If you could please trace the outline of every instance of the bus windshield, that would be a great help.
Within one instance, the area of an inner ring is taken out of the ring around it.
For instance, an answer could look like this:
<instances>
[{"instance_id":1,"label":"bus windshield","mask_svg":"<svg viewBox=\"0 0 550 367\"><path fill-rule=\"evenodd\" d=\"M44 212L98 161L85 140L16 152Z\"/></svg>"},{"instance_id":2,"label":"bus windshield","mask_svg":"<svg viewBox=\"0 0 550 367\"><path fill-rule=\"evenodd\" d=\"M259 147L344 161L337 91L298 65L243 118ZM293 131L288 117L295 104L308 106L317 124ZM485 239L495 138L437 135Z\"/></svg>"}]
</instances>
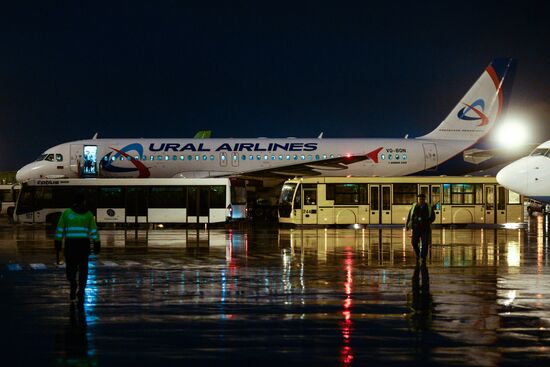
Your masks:
<instances>
[{"instance_id":1,"label":"bus windshield","mask_svg":"<svg viewBox=\"0 0 550 367\"><path fill-rule=\"evenodd\" d=\"M295 189L296 189L297 184L295 183L288 183L283 185L279 201L280 204L284 204L291 205Z\"/></svg>"}]
</instances>

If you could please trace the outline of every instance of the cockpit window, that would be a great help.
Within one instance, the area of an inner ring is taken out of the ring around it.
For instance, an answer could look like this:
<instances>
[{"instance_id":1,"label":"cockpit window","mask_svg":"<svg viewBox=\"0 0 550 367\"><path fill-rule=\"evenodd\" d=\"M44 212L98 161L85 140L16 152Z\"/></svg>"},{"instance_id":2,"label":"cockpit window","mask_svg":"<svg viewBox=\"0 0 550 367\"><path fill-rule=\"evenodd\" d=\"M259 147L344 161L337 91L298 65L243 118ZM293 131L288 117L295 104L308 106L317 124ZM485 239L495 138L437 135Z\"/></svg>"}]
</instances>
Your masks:
<instances>
[{"instance_id":1,"label":"cockpit window","mask_svg":"<svg viewBox=\"0 0 550 367\"><path fill-rule=\"evenodd\" d=\"M48 154L47 156L46 154L45 160L48 161L54 161L54 154Z\"/></svg>"},{"instance_id":2,"label":"cockpit window","mask_svg":"<svg viewBox=\"0 0 550 367\"><path fill-rule=\"evenodd\" d=\"M61 154L55 154L55 158L57 162L62 162L63 160L63 155Z\"/></svg>"},{"instance_id":3,"label":"cockpit window","mask_svg":"<svg viewBox=\"0 0 550 367\"><path fill-rule=\"evenodd\" d=\"M548 148L537 148L529 155L532 156L544 156L548 154L549 150Z\"/></svg>"},{"instance_id":4,"label":"cockpit window","mask_svg":"<svg viewBox=\"0 0 550 367\"><path fill-rule=\"evenodd\" d=\"M43 154L39 156L35 161L40 161L44 160L47 155L45 154Z\"/></svg>"}]
</instances>

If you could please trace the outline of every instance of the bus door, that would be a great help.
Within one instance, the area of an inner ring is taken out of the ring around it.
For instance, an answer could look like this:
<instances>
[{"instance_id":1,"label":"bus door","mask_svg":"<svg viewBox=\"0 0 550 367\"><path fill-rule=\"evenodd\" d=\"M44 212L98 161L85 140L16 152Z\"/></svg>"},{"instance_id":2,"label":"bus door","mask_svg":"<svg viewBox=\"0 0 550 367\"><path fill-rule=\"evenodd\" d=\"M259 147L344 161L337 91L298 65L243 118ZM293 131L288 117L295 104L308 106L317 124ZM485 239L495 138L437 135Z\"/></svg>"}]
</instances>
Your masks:
<instances>
[{"instance_id":1,"label":"bus door","mask_svg":"<svg viewBox=\"0 0 550 367\"><path fill-rule=\"evenodd\" d=\"M382 185L381 188L381 224L392 224L391 203L391 185Z\"/></svg>"},{"instance_id":2,"label":"bus door","mask_svg":"<svg viewBox=\"0 0 550 367\"><path fill-rule=\"evenodd\" d=\"M238 167L239 165L239 152L232 152L231 157L231 163L233 167Z\"/></svg>"},{"instance_id":3,"label":"bus door","mask_svg":"<svg viewBox=\"0 0 550 367\"><path fill-rule=\"evenodd\" d=\"M369 185L370 202L369 221L370 224L380 224L380 185Z\"/></svg>"},{"instance_id":4,"label":"bus door","mask_svg":"<svg viewBox=\"0 0 550 367\"><path fill-rule=\"evenodd\" d=\"M497 185L497 194L496 217L496 223L499 224L503 224L507 222L506 211L506 201L507 203L506 194L506 190L504 187Z\"/></svg>"},{"instance_id":5,"label":"bus door","mask_svg":"<svg viewBox=\"0 0 550 367\"><path fill-rule=\"evenodd\" d=\"M424 143L423 146L425 157L425 169L430 170L436 170L438 162L436 145L433 143Z\"/></svg>"},{"instance_id":6,"label":"bus door","mask_svg":"<svg viewBox=\"0 0 550 367\"><path fill-rule=\"evenodd\" d=\"M209 186L189 186L187 192L187 223L209 223Z\"/></svg>"},{"instance_id":7,"label":"bus door","mask_svg":"<svg viewBox=\"0 0 550 367\"><path fill-rule=\"evenodd\" d=\"M495 185L484 185L485 197L485 211L484 215L486 224L495 224Z\"/></svg>"},{"instance_id":8,"label":"bus door","mask_svg":"<svg viewBox=\"0 0 550 367\"><path fill-rule=\"evenodd\" d=\"M125 214L126 212L126 223L148 223L147 210L148 207L147 202L147 193L148 189L145 187L128 187L127 190Z\"/></svg>"},{"instance_id":9,"label":"bus door","mask_svg":"<svg viewBox=\"0 0 550 367\"><path fill-rule=\"evenodd\" d=\"M293 213L290 215L293 216L295 220L295 224L302 224L303 219L302 212L302 185L299 185L297 189L294 197L293 206Z\"/></svg>"},{"instance_id":10,"label":"bus door","mask_svg":"<svg viewBox=\"0 0 550 367\"><path fill-rule=\"evenodd\" d=\"M303 195L302 224L317 224L317 184L302 184L303 191Z\"/></svg>"},{"instance_id":11,"label":"bus door","mask_svg":"<svg viewBox=\"0 0 550 367\"><path fill-rule=\"evenodd\" d=\"M392 224L391 205L391 185L369 185L370 197L370 201L369 224Z\"/></svg>"},{"instance_id":12,"label":"bus door","mask_svg":"<svg viewBox=\"0 0 550 367\"><path fill-rule=\"evenodd\" d=\"M431 188L431 195L428 196L430 201L429 202L433 209L435 214L435 219L433 223L437 224L441 224L441 186L439 185L431 185L430 190Z\"/></svg>"}]
</instances>

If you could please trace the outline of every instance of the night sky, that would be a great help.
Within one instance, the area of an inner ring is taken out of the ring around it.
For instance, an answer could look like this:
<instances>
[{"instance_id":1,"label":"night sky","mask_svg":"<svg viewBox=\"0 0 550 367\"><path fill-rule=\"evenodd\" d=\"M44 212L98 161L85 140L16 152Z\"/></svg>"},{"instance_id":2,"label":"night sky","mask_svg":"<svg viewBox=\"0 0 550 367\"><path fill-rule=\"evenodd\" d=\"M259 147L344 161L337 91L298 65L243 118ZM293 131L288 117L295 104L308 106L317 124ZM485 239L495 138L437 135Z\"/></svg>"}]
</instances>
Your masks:
<instances>
[{"instance_id":1,"label":"night sky","mask_svg":"<svg viewBox=\"0 0 550 367\"><path fill-rule=\"evenodd\" d=\"M408 133L412 137L429 132L445 117L494 57L510 56L519 60L508 112L525 116L535 143L550 139L550 12L543 2L520 1L487 3L473 2L428 2L423 5L402 5L398 2L312 2L208 2L165 1L129 2L18 2L0 7L0 171L15 170L34 159L47 148L66 141L90 138L98 131L100 137L192 137L198 129L212 129L215 137L315 137L322 131L325 137L401 137Z\"/></svg>"}]
</instances>

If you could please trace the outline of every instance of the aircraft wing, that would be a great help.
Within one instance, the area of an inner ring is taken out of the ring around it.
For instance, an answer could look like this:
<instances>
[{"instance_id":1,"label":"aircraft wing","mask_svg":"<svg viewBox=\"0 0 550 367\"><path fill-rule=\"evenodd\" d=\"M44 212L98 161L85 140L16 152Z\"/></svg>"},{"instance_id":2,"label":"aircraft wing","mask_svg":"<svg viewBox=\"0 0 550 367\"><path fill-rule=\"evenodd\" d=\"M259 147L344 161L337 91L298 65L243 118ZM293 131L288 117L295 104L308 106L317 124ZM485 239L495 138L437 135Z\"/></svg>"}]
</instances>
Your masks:
<instances>
[{"instance_id":1,"label":"aircraft wing","mask_svg":"<svg viewBox=\"0 0 550 367\"><path fill-rule=\"evenodd\" d=\"M244 172L242 173L248 176L283 176L287 177L304 176L310 176L321 175L320 170L327 171L331 170L338 171L348 169L348 165L354 163L371 159L368 155L354 155L352 156L348 156L338 157L315 161L306 161L296 164L290 164L285 166L269 168L269 169L250 171Z\"/></svg>"}]
</instances>

